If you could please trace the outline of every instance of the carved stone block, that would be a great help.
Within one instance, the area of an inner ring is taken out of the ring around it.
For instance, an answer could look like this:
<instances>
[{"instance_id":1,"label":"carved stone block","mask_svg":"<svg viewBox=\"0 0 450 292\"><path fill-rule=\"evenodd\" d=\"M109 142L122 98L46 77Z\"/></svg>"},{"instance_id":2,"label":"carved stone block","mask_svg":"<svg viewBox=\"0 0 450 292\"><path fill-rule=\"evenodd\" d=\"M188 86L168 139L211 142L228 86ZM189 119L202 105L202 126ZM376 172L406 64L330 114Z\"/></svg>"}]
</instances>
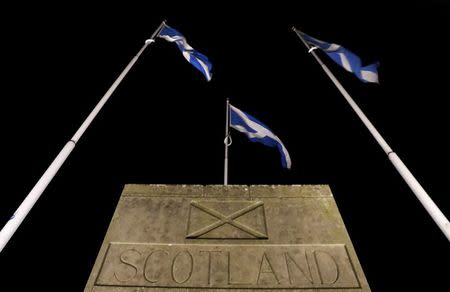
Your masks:
<instances>
[{"instance_id":1,"label":"carved stone block","mask_svg":"<svg viewBox=\"0 0 450 292\"><path fill-rule=\"evenodd\" d=\"M369 287L328 185L288 186L255 186L145 185L126 185L124 189L84 292L107 291L153 292L160 291L227 291L300 291L370 291Z\"/></svg>"}]
</instances>

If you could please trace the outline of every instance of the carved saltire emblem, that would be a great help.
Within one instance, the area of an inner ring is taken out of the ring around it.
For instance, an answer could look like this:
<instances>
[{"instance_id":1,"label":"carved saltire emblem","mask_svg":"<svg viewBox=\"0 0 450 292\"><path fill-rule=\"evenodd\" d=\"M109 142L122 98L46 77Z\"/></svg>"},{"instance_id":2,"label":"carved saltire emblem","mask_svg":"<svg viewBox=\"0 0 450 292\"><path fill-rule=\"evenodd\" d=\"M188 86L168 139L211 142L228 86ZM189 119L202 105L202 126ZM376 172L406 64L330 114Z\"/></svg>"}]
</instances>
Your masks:
<instances>
[{"instance_id":1,"label":"carved saltire emblem","mask_svg":"<svg viewBox=\"0 0 450 292\"><path fill-rule=\"evenodd\" d=\"M186 238L219 239L267 239L268 237L263 201L219 201L207 200L199 201L195 200L191 202L188 222L187 227Z\"/></svg>"}]
</instances>

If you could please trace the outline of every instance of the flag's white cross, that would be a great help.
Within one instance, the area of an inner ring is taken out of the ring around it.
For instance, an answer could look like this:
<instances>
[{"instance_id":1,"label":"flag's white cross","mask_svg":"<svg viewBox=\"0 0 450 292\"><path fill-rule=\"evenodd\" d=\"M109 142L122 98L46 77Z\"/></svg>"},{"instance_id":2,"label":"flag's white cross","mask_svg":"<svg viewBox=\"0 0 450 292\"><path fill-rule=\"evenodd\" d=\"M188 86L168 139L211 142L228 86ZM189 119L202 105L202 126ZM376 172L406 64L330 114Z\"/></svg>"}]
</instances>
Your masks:
<instances>
[{"instance_id":1,"label":"flag's white cross","mask_svg":"<svg viewBox=\"0 0 450 292\"><path fill-rule=\"evenodd\" d=\"M195 238L205 234L225 224L229 224L257 238L268 238L268 236L248 226L234 220L261 206L264 204L262 201L258 201L227 216L211 208L209 208L195 201L191 201L191 205L218 219L219 220L192 233L187 235L187 238Z\"/></svg>"},{"instance_id":2,"label":"flag's white cross","mask_svg":"<svg viewBox=\"0 0 450 292\"><path fill-rule=\"evenodd\" d=\"M230 105L231 110L235 112L254 132L250 132L244 127L240 125L230 124L231 127L241 132L246 134L250 138L255 138L262 139L265 137L269 137L277 142L281 145L281 149L286 159L286 165L289 170L291 167L291 161L290 156L281 140L273 133L269 130L261 125L253 121L247 117L247 115L240 110L235 107Z\"/></svg>"},{"instance_id":3,"label":"flag's white cross","mask_svg":"<svg viewBox=\"0 0 450 292\"><path fill-rule=\"evenodd\" d=\"M210 71L208 68L207 64L200 59L193 56L194 49L188 44L185 37L183 36L176 35L172 36L166 35L160 35L158 36L170 42L174 42L181 46L183 48L182 53L182 54L188 62L191 62L191 58L195 58L203 69L206 75L207 81L211 80L212 75L211 77Z\"/></svg>"}]
</instances>

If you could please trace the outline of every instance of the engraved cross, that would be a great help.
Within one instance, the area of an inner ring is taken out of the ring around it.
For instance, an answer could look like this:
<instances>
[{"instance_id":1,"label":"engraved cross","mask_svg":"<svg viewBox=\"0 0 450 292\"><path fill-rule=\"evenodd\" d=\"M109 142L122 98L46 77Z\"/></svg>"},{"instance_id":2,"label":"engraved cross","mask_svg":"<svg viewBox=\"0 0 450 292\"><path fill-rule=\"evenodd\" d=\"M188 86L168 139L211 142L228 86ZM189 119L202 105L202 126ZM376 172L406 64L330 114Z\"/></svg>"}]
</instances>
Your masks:
<instances>
[{"instance_id":1,"label":"engraved cross","mask_svg":"<svg viewBox=\"0 0 450 292\"><path fill-rule=\"evenodd\" d=\"M209 208L201 204L196 201L192 201L191 205L220 220L187 235L187 238L195 238L205 234L210 231L215 229L227 223L257 238L268 238L268 236L248 226L234 220L261 206L264 204L262 201L258 201L227 216L211 208Z\"/></svg>"}]
</instances>

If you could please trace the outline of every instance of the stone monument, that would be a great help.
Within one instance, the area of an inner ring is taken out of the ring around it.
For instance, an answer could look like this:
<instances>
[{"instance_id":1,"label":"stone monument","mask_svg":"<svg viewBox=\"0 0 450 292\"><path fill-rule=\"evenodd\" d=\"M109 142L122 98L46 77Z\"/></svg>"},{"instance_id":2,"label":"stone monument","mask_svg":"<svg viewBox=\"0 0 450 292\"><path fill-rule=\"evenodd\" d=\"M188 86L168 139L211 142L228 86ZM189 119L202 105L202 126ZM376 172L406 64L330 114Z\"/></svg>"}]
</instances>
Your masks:
<instances>
[{"instance_id":1,"label":"stone monument","mask_svg":"<svg viewBox=\"0 0 450 292\"><path fill-rule=\"evenodd\" d=\"M329 187L325 185L293 185L285 186L253 185L249 186L237 185L228 186L216 185L131 185L125 186L84 292L114 292L119 291L136 292L185 291L312 291L370 291L369 287Z\"/></svg>"}]
</instances>

